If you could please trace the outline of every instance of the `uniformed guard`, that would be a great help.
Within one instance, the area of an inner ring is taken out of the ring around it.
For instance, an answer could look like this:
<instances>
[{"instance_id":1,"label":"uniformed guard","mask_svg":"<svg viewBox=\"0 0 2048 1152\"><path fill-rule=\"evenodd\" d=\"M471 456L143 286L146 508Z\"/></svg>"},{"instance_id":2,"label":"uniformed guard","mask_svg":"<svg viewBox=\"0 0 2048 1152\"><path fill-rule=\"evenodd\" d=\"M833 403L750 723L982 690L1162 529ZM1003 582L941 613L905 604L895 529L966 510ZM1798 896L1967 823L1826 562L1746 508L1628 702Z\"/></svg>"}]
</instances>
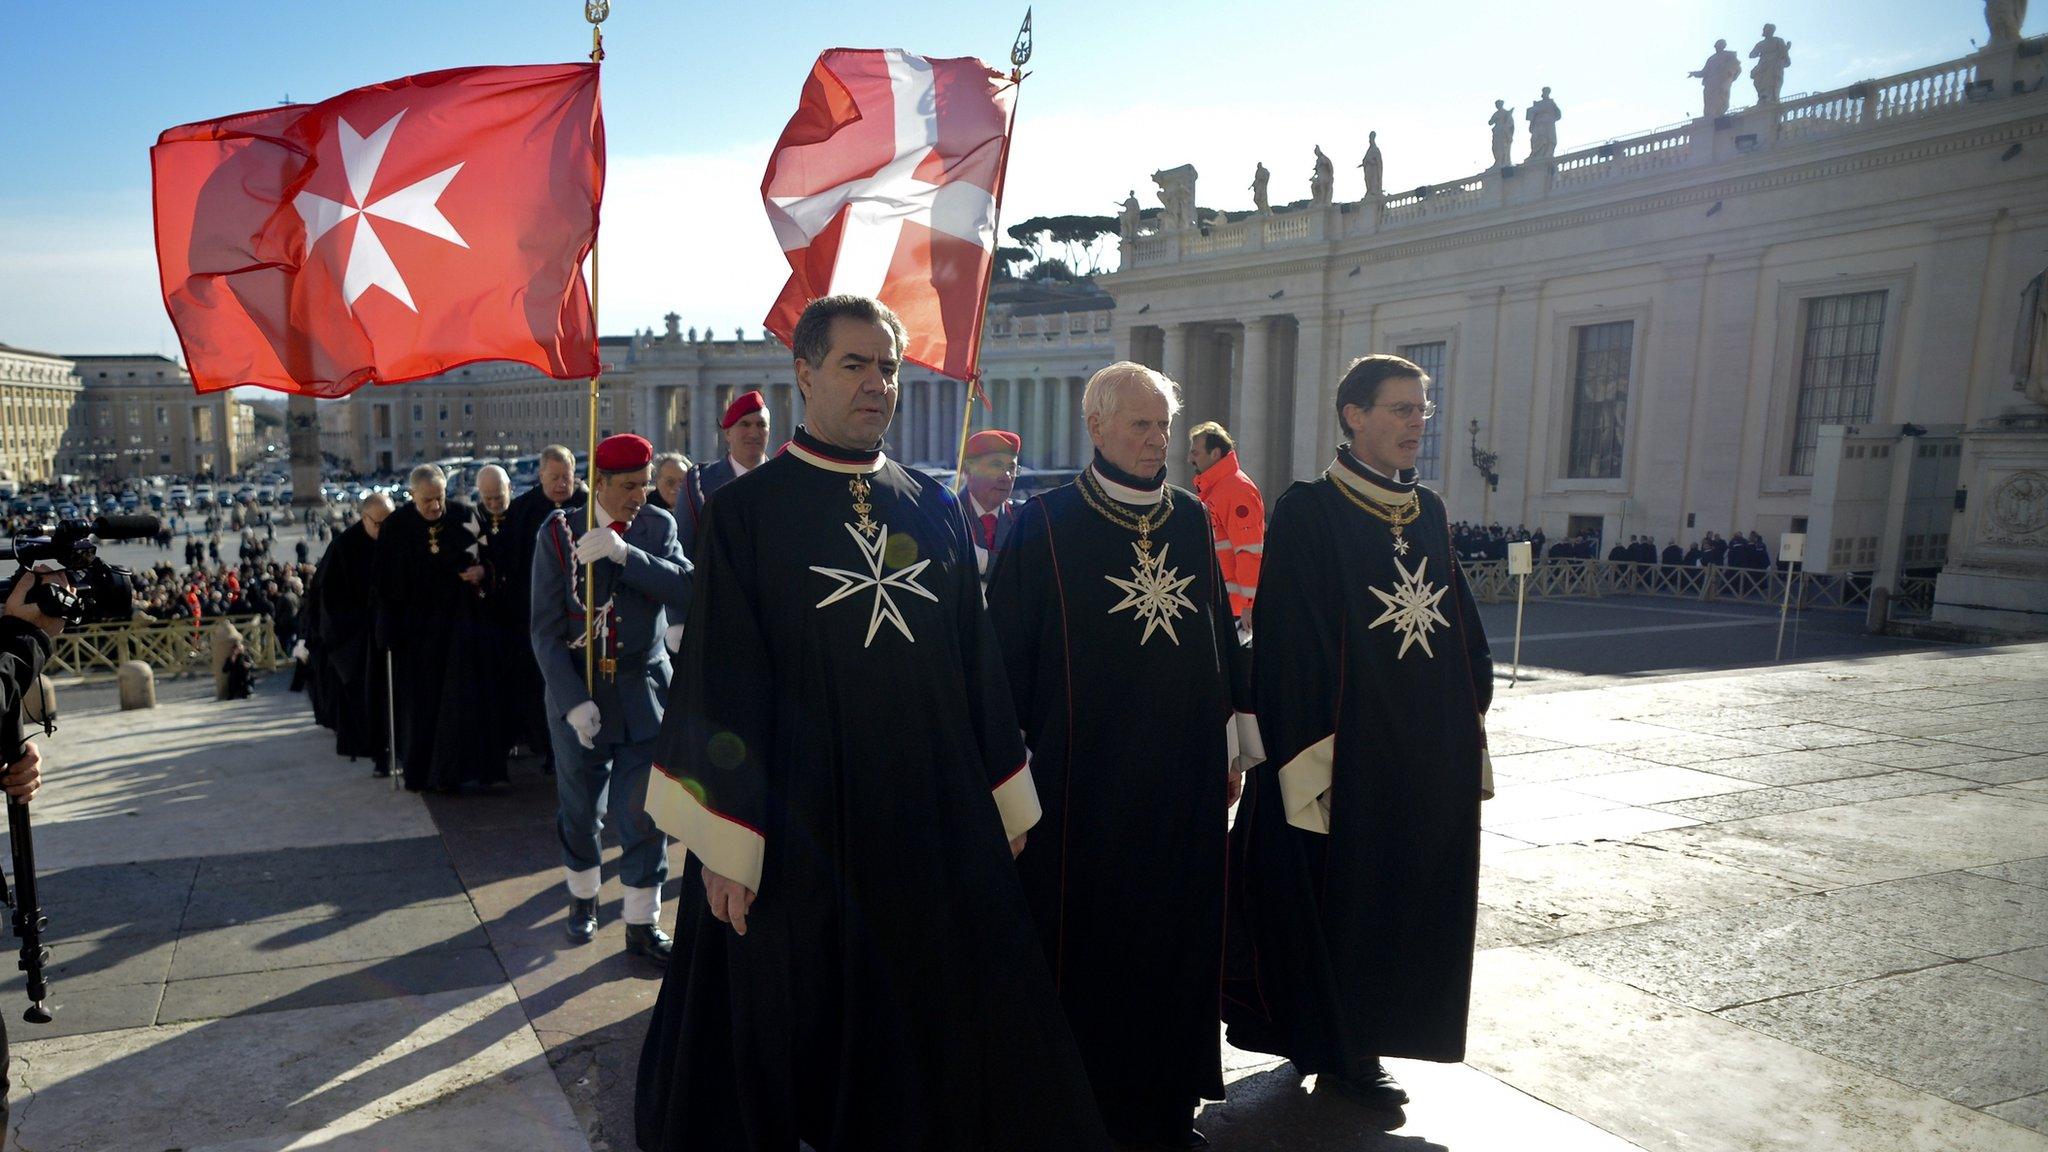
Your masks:
<instances>
[{"instance_id":1,"label":"uniformed guard","mask_svg":"<svg viewBox=\"0 0 2048 1152\"><path fill-rule=\"evenodd\" d=\"M670 683L669 652L679 643L692 576L671 515L647 504L653 448L639 435L620 434L603 440L596 449L595 526L585 532L583 516L556 511L542 527L532 560L531 641L543 677L556 766L558 829L571 904L567 933L573 943L589 942L596 933L603 813L608 811L618 826L627 951L666 965L672 944L659 927L661 887L667 875L666 839L644 812L648 777ZM582 585L586 564L592 565L594 619L586 634ZM587 635L596 652L587 690L584 646Z\"/></svg>"}]
</instances>

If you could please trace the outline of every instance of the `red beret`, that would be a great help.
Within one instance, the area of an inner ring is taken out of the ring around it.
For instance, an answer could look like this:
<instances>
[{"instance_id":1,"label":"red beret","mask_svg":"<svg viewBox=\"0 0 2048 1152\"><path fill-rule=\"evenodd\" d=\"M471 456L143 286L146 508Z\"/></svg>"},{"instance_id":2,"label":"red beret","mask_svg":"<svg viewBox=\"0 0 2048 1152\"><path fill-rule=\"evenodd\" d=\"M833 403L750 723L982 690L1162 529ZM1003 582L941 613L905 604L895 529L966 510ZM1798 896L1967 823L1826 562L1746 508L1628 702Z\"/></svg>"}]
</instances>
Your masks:
<instances>
[{"instance_id":1,"label":"red beret","mask_svg":"<svg viewBox=\"0 0 2048 1152\"><path fill-rule=\"evenodd\" d=\"M623 433L603 439L596 448L594 463L597 470L609 473L632 472L646 467L652 462L653 446L648 440L635 434Z\"/></svg>"},{"instance_id":2,"label":"red beret","mask_svg":"<svg viewBox=\"0 0 2048 1152\"><path fill-rule=\"evenodd\" d=\"M1021 454L1021 438L1016 434L1005 430L989 429L974 433L968 440L965 453L969 458L1000 451L1014 456Z\"/></svg>"},{"instance_id":3,"label":"red beret","mask_svg":"<svg viewBox=\"0 0 2048 1152\"><path fill-rule=\"evenodd\" d=\"M725 411L719 425L721 429L729 429L748 414L765 409L765 398L759 390L752 390L735 397Z\"/></svg>"}]
</instances>

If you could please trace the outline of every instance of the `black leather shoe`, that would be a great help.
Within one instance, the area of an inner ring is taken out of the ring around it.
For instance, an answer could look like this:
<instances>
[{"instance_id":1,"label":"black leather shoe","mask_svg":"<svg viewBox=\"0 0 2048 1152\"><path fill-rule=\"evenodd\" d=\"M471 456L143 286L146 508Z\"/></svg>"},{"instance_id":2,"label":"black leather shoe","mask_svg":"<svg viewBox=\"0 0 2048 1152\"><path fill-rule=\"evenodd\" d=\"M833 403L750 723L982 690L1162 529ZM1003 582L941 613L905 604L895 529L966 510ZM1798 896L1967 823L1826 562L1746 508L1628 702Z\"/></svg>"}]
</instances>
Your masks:
<instances>
[{"instance_id":1,"label":"black leather shoe","mask_svg":"<svg viewBox=\"0 0 2048 1152\"><path fill-rule=\"evenodd\" d=\"M1155 1147L1173 1152L1192 1152L1192 1150L1203 1149L1209 1146L1205 1136L1190 1121L1184 1129L1176 1131L1155 1141Z\"/></svg>"},{"instance_id":2,"label":"black leather shoe","mask_svg":"<svg viewBox=\"0 0 2048 1152\"><path fill-rule=\"evenodd\" d=\"M378 762L373 767L373 776L377 778L388 778L391 774L391 768L387 762Z\"/></svg>"},{"instance_id":3,"label":"black leather shoe","mask_svg":"<svg viewBox=\"0 0 2048 1152\"><path fill-rule=\"evenodd\" d=\"M1366 1105L1379 1108L1398 1108L1407 1104L1411 1099L1395 1078L1388 1073L1380 1062L1375 1061L1361 1076L1333 1078L1338 1091L1347 1098Z\"/></svg>"},{"instance_id":4,"label":"black leather shoe","mask_svg":"<svg viewBox=\"0 0 2048 1152\"><path fill-rule=\"evenodd\" d=\"M574 944L588 944L594 937L597 927L597 899L587 899L575 898L572 902L567 925L567 937Z\"/></svg>"},{"instance_id":5,"label":"black leather shoe","mask_svg":"<svg viewBox=\"0 0 2048 1152\"><path fill-rule=\"evenodd\" d=\"M645 957L666 967L672 952L672 939L654 924L632 924L625 927L626 953Z\"/></svg>"}]
</instances>

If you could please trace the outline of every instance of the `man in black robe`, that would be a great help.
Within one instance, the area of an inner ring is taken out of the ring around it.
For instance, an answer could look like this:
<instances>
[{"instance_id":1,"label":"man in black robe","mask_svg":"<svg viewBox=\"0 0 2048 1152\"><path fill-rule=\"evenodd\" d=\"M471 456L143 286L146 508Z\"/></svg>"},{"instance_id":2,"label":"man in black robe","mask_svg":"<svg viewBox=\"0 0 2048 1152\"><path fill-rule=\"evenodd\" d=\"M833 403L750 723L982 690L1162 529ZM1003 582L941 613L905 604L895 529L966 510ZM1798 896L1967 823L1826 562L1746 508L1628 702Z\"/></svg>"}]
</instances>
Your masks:
<instances>
[{"instance_id":1,"label":"man in black robe","mask_svg":"<svg viewBox=\"0 0 2048 1152\"><path fill-rule=\"evenodd\" d=\"M315 682L333 723L337 755L370 758L375 776L390 775L391 694L388 686L386 649L379 644L376 624L375 553L384 523L394 510L390 497L378 491L362 500L359 521L340 534L325 552L315 573L312 596L317 606L317 631L310 653L321 665Z\"/></svg>"},{"instance_id":2,"label":"man in black robe","mask_svg":"<svg viewBox=\"0 0 2048 1152\"><path fill-rule=\"evenodd\" d=\"M498 683L482 598L489 574L479 550L477 517L472 507L445 497L445 475L430 463L416 467L409 477L411 502L387 517L376 548L376 587L394 657L399 754L408 791L456 792L465 783L500 784L506 779L504 750L492 731L492 703Z\"/></svg>"},{"instance_id":3,"label":"man in black robe","mask_svg":"<svg viewBox=\"0 0 2048 1152\"><path fill-rule=\"evenodd\" d=\"M1450 551L1443 501L1416 483L1413 469L1429 410L1422 369L1399 357L1370 355L1353 364L1336 390L1337 413L1349 440L1320 480L1293 484L1275 507L1255 616L1255 701L1268 760L1250 773L1231 837L1230 948L1224 1010L1233 1046L1289 1057L1299 1071L1371 1106L1397 1107L1408 1098L1380 1064L1384 1056L1455 1062L1464 1056L1477 901L1480 802L1485 785L1483 715L1491 696L1491 663L1473 597Z\"/></svg>"},{"instance_id":4,"label":"man in black robe","mask_svg":"<svg viewBox=\"0 0 2048 1152\"><path fill-rule=\"evenodd\" d=\"M656 454L653 460L653 483L647 495L647 504L674 515L678 503L686 498L684 492L693 465L687 456L680 452L670 451Z\"/></svg>"},{"instance_id":5,"label":"man in black robe","mask_svg":"<svg viewBox=\"0 0 2048 1152\"><path fill-rule=\"evenodd\" d=\"M527 636L530 626L531 569L535 543L542 526L558 508L580 520L587 501L587 491L575 474L575 458L568 446L548 445L540 454L537 484L511 501L505 521L506 548L494 568L503 573L507 613L517 613L517 635ZM544 681L529 644L509 658L504 668L503 694L515 718L517 742L542 755L542 774L554 775L552 743L544 697Z\"/></svg>"},{"instance_id":6,"label":"man in black robe","mask_svg":"<svg viewBox=\"0 0 2048 1152\"><path fill-rule=\"evenodd\" d=\"M1041 814L957 502L935 482L878 451L896 406L904 329L891 311L863 296L815 300L796 325L792 345L807 417L786 451L728 485L705 508L692 602L648 792L647 811L687 848L701 883L685 876L673 953L642 1054L636 1100L637 1141L645 1152L745 1152L812 1148L901 1152L1092 1152L1108 1147L1032 926L1013 856Z\"/></svg>"},{"instance_id":7,"label":"man in black robe","mask_svg":"<svg viewBox=\"0 0 2048 1152\"><path fill-rule=\"evenodd\" d=\"M499 465L487 465L479 471L476 482L479 555L489 573L482 587L483 616L489 630L491 667L499 690L493 693L489 722L496 746L508 754L524 735L524 721L517 713L519 702L505 687L515 682L511 669L533 656L529 639L524 627L528 615L517 600L511 568L527 550L520 549L511 525L511 485L508 473Z\"/></svg>"},{"instance_id":8,"label":"man in black robe","mask_svg":"<svg viewBox=\"0 0 2048 1152\"><path fill-rule=\"evenodd\" d=\"M1044 816L1018 863L1046 955L1106 1124L1120 1142L1168 1148L1202 1147L1192 1116L1200 1100L1223 1098L1218 1032L1227 811L1242 778L1231 761L1237 746L1231 675L1243 661L1228 590L1218 568L1209 514L1196 494L1163 483L1176 396L1172 382L1149 368L1126 361L1099 370L1084 390L1083 409L1097 455L1076 481L1027 502L989 583L988 598Z\"/></svg>"}]
</instances>

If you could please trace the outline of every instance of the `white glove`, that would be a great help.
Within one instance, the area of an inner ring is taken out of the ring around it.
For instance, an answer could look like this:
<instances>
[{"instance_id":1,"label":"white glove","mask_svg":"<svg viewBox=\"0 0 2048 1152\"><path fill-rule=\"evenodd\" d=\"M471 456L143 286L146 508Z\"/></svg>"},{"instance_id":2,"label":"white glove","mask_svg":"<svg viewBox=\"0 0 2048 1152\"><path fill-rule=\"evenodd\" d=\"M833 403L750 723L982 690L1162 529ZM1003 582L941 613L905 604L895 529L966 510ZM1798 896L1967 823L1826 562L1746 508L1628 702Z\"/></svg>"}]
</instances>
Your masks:
<instances>
[{"instance_id":1,"label":"white glove","mask_svg":"<svg viewBox=\"0 0 2048 1152\"><path fill-rule=\"evenodd\" d=\"M302 639L297 639L292 647L290 655L294 661L302 664L309 662L310 654L306 642Z\"/></svg>"},{"instance_id":2,"label":"white glove","mask_svg":"<svg viewBox=\"0 0 2048 1152\"><path fill-rule=\"evenodd\" d=\"M625 563L628 547L622 536L607 525L593 528L578 540L574 551L579 564L590 564L602 558L621 565Z\"/></svg>"},{"instance_id":3,"label":"white glove","mask_svg":"<svg viewBox=\"0 0 2048 1152\"><path fill-rule=\"evenodd\" d=\"M587 749L594 749L596 739L601 729L601 719L598 705L593 701L585 701L571 709L566 715L565 719L575 733L580 744Z\"/></svg>"},{"instance_id":4,"label":"white glove","mask_svg":"<svg viewBox=\"0 0 2048 1152\"><path fill-rule=\"evenodd\" d=\"M681 622L667 626L664 636L664 645L670 653L679 653L684 633L684 626Z\"/></svg>"}]
</instances>

